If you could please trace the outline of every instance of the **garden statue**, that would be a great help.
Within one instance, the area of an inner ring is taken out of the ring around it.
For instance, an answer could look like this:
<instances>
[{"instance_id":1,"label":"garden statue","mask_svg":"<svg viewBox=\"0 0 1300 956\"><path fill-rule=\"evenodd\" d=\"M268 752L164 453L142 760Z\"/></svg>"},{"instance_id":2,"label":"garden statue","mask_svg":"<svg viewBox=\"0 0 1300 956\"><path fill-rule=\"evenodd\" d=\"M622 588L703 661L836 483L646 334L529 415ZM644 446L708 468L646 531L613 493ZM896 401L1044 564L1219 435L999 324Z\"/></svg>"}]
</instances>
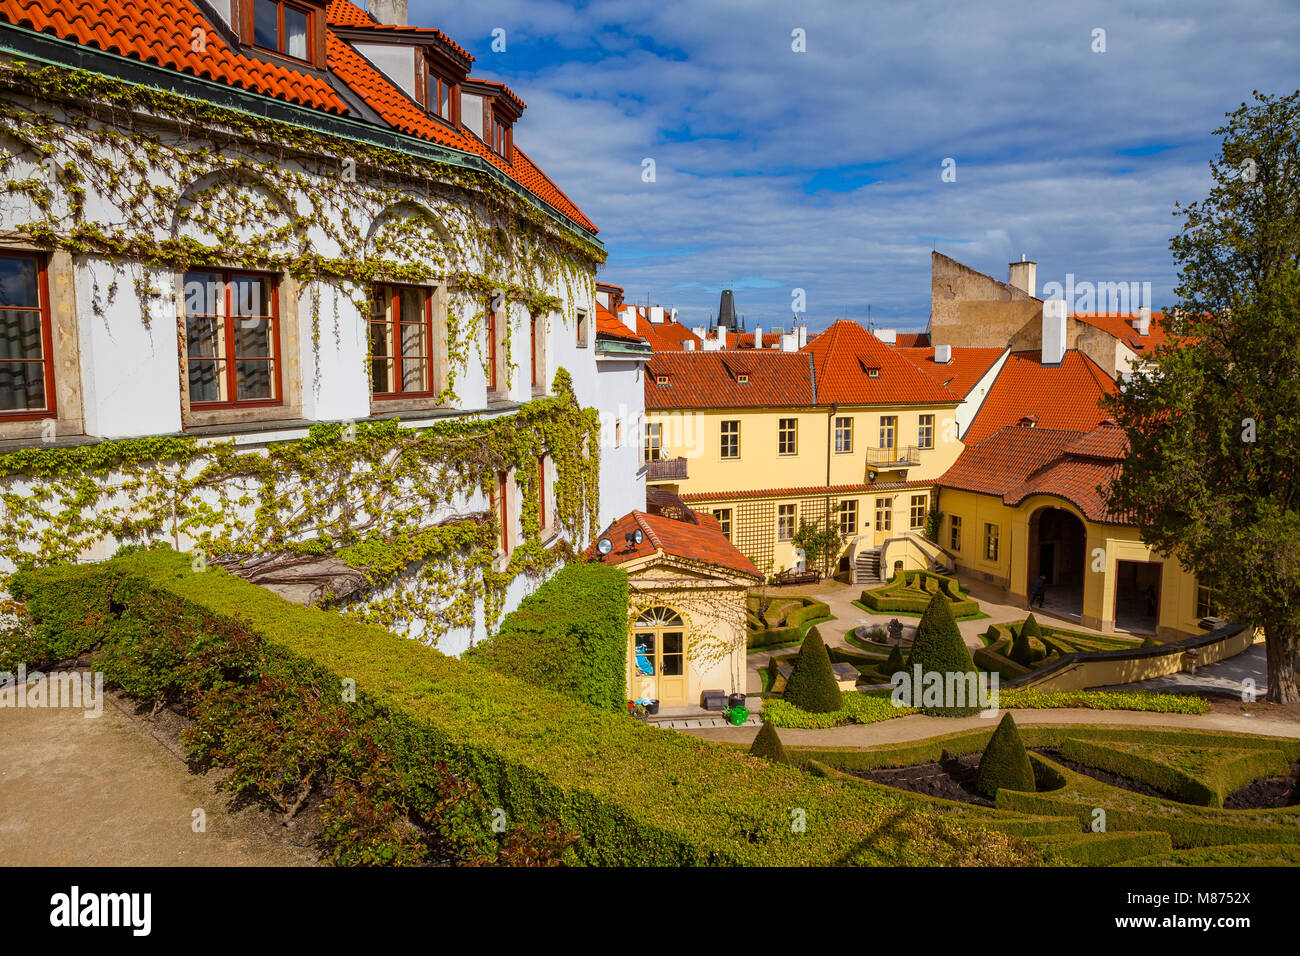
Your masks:
<instances>
[{"instance_id":1,"label":"garden statue","mask_svg":"<svg viewBox=\"0 0 1300 956\"><path fill-rule=\"evenodd\" d=\"M901 646L901 642L903 630L903 625L901 621L894 617L887 626L891 641L897 646Z\"/></svg>"}]
</instances>

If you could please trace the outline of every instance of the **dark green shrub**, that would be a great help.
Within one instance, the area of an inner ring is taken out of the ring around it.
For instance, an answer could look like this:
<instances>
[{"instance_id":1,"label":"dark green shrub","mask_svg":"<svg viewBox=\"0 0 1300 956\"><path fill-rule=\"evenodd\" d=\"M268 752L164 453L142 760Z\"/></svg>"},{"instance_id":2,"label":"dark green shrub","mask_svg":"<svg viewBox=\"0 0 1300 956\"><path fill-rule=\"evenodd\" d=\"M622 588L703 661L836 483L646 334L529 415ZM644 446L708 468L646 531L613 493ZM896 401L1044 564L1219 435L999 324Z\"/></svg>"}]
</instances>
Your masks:
<instances>
[{"instance_id":1,"label":"dark green shrub","mask_svg":"<svg viewBox=\"0 0 1300 956\"><path fill-rule=\"evenodd\" d=\"M977 670L953 617L950 603L940 595L934 595L921 619L905 667L910 673L919 664L923 675L933 673L944 675L977 675ZM955 707L956 701L945 701L943 706L926 706L921 708L923 713L940 716L963 716L978 712L979 708L966 701L967 706ZM972 687L972 682L967 680L966 687Z\"/></svg>"},{"instance_id":2,"label":"dark green shrub","mask_svg":"<svg viewBox=\"0 0 1300 956\"><path fill-rule=\"evenodd\" d=\"M840 710L843 705L842 693L835 679L827 649L817 627L811 627L805 637L784 693L784 699L805 711L816 713L822 713Z\"/></svg>"},{"instance_id":3,"label":"dark green shrub","mask_svg":"<svg viewBox=\"0 0 1300 956\"><path fill-rule=\"evenodd\" d=\"M1006 712L985 749L977 770L976 785L980 792L991 798L995 797L999 789L1032 792L1036 790L1033 771L1027 752L1011 714Z\"/></svg>"},{"instance_id":4,"label":"dark green shrub","mask_svg":"<svg viewBox=\"0 0 1300 956\"><path fill-rule=\"evenodd\" d=\"M750 755L768 760L773 762L789 764L790 760L782 744L775 725L765 721L756 736L749 751Z\"/></svg>"},{"instance_id":5,"label":"dark green shrub","mask_svg":"<svg viewBox=\"0 0 1300 956\"><path fill-rule=\"evenodd\" d=\"M900 647L896 645L892 648L888 657L881 671L887 675L891 675L906 668L906 663Z\"/></svg>"},{"instance_id":6,"label":"dark green shrub","mask_svg":"<svg viewBox=\"0 0 1300 956\"><path fill-rule=\"evenodd\" d=\"M627 579L625 571L597 563L569 563L523 601L515 611L504 618L497 635L465 652L463 658L601 708L620 712L626 707L627 603Z\"/></svg>"}]
</instances>

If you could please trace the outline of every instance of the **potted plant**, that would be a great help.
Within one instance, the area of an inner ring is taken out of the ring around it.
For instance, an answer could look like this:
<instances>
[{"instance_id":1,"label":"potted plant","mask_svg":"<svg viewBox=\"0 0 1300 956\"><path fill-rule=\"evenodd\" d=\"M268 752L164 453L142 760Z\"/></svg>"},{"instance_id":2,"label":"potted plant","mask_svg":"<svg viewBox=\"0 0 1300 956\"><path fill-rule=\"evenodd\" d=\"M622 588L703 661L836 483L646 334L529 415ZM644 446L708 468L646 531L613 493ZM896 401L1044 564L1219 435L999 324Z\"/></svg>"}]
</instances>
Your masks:
<instances>
[{"instance_id":1,"label":"potted plant","mask_svg":"<svg viewBox=\"0 0 1300 956\"><path fill-rule=\"evenodd\" d=\"M628 701L628 711L629 715L643 722L647 721L647 708L637 701Z\"/></svg>"}]
</instances>

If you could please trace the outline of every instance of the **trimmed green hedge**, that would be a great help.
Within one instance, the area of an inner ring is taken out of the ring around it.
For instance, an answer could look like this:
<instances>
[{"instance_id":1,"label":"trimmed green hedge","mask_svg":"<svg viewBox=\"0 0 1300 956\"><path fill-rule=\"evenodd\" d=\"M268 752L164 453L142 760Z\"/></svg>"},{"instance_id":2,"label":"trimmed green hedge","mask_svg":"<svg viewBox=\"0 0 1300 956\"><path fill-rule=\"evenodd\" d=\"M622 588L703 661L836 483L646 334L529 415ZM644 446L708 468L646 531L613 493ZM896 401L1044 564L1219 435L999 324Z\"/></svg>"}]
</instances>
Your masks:
<instances>
[{"instance_id":1,"label":"trimmed green hedge","mask_svg":"<svg viewBox=\"0 0 1300 956\"><path fill-rule=\"evenodd\" d=\"M516 610L504 618L497 635L467 651L462 658L601 708L623 712L627 704L627 576L623 570L597 563L569 563L522 602Z\"/></svg>"},{"instance_id":2,"label":"trimmed green hedge","mask_svg":"<svg viewBox=\"0 0 1300 956\"><path fill-rule=\"evenodd\" d=\"M829 620L834 620L826 603L804 596L796 596L773 598L773 605L779 604L790 608L779 616L780 624L774 627L765 627L765 620L757 614L758 598L751 596L748 601L748 614L747 649L756 649L778 645L798 643L803 639L809 626Z\"/></svg>"},{"instance_id":3,"label":"trimmed green hedge","mask_svg":"<svg viewBox=\"0 0 1300 956\"><path fill-rule=\"evenodd\" d=\"M952 597L948 602L951 606L954 617L960 618L978 614L980 610L978 602L974 599L967 597L955 578L926 571L904 571L897 574L881 587L861 591L860 603L871 611L880 613L899 612L923 614L934 594L941 593L940 582L946 582Z\"/></svg>"},{"instance_id":4,"label":"trimmed green hedge","mask_svg":"<svg viewBox=\"0 0 1300 956\"><path fill-rule=\"evenodd\" d=\"M30 571L17 586L42 626L54 619L44 615L57 607L59 620L75 622L97 616L106 643L120 639L122 621L166 600L180 604L184 615L214 628L236 616L272 655L312 675L322 689L355 680L356 706L383 741L383 755L398 772L406 789L394 799L422 801L429 761L444 762L479 788L488 806L502 808L511 824L553 823L579 838L570 851L582 862L599 865L1018 864L1036 858L1026 845L978 827L962 827L901 794L866 802L840 785L757 760L726 746L654 728L485 668L459 661L373 626L349 621L332 612L290 604L274 594L217 569L193 573L188 557L163 550L128 555L103 564ZM790 826L796 808L805 828Z\"/></svg>"}]
</instances>

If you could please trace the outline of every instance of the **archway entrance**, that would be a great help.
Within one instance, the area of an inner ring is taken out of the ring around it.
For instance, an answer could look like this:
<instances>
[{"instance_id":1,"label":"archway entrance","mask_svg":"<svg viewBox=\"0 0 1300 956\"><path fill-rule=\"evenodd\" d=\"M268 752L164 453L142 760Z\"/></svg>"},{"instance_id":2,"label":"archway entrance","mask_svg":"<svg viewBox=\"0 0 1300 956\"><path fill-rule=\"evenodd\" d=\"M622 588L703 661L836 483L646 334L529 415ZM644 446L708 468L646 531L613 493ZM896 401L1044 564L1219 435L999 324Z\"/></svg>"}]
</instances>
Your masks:
<instances>
[{"instance_id":1,"label":"archway entrance","mask_svg":"<svg viewBox=\"0 0 1300 956\"><path fill-rule=\"evenodd\" d=\"M1070 511L1054 507L1043 507L1030 517L1028 541L1026 593L1032 606L1038 606L1035 595L1041 574L1043 587L1042 607L1054 613L1078 620L1082 612L1084 579L1086 568L1086 530L1082 521Z\"/></svg>"},{"instance_id":2,"label":"archway entrance","mask_svg":"<svg viewBox=\"0 0 1300 956\"><path fill-rule=\"evenodd\" d=\"M1157 562L1119 560L1117 564L1114 625L1116 630L1148 634L1157 634L1163 563Z\"/></svg>"},{"instance_id":3,"label":"archway entrance","mask_svg":"<svg viewBox=\"0 0 1300 956\"><path fill-rule=\"evenodd\" d=\"M649 698L659 700L662 706L680 706L686 704L687 684L685 669L686 657L686 638L684 621L677 612L667 607L657 606L648 609L639 616L632 629L630 647L633 680L632 691L634 699Z\"/></svg>"}]
</instances>

